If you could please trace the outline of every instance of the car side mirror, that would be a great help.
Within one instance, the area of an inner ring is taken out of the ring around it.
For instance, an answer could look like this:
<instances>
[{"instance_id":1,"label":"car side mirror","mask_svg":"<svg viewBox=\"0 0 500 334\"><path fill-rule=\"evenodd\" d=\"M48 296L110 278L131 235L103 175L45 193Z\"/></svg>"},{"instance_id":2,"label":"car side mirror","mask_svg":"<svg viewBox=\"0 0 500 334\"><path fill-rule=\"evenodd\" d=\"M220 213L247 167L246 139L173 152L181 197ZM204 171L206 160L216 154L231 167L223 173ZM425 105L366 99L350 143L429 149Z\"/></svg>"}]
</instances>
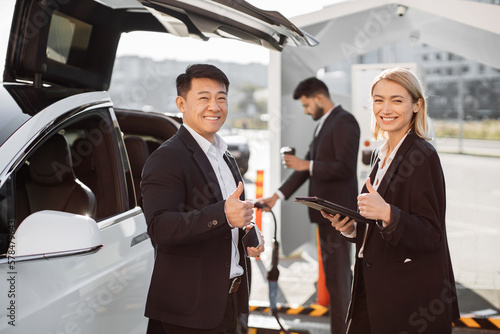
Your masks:
<instances>
[{"instance_id":1,"label":"car side mirror","mask_svg":"<svg viewBox=\"0 0 500 334\"><path fill-rule=\"evenodd\" d=\"M93 253L99 250L103 245L100 231L95 220L89 217L65 212L45 210L30 214L18 227L10 243L7 255L15 259L16 262L29 260L44 259L66 256Z\"/></svg>"}]
</instances>

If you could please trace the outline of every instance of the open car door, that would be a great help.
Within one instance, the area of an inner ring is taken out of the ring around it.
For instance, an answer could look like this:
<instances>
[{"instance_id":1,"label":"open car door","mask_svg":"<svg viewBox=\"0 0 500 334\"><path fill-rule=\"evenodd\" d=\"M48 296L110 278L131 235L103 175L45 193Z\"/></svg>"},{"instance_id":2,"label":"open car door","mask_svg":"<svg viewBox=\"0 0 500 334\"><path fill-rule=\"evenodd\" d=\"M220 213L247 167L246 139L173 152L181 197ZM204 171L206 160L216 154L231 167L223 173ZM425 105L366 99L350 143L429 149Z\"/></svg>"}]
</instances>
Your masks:
<instances>
[{"instance_id":1,"label":"open car door","mask_svg":"<svg viewBox=\"0 0 500 334\"><path fill-rule=\"evenodd\" d=\"M285 44L314 46L318 43L314 38L298 28L278 12L262 10L244 1L220 0L139 0L164 26L167 31L178 36L196 35L205 40L214 37L232 38L264 46L270 49L281 51ZM181 22L187 29L177 29L173 22Z\"/></svg>"},{"instance_id":2,"label":"open car door","mask_svg":"<svg viewBox=\"0 0 500 334\"><path fill-rule=\"evenodd\" d=\"M102 0L46 1L17 0L11 31L11 35L4 74L4 82L32 82L35 87L41 87L45 84L92 90L108 90L119 40L122 33L134 31L150 31L168 33L180 36L197 38L205 41L213 37L231 38L257 44L271 49L280 51L286 44L312 46L317 44L316 40L298 28L278 12L261 10L242 0L235 1L227 0Z\"/></svg>"}]
</instances>

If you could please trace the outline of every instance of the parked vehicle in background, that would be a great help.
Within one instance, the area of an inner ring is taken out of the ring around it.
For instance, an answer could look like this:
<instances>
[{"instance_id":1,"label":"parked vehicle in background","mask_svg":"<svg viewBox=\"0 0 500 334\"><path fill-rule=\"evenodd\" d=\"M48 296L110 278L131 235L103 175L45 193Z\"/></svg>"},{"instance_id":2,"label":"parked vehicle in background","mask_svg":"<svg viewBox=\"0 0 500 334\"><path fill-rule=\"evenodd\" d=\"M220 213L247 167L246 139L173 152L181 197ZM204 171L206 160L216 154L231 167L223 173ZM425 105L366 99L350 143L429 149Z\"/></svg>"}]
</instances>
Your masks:
<instances>
[{"instance_id":1,"label":"parked vehicle in background","mask_svg":"<svg viewBox=\"0 0 500 334\"><path fill-rule=\"evenodd\" d=\"M225 123L219 131L218 133L224 140L228 146L228 150L231 154L236 160L240 170L242 177L248 171L250 155L250 149L247 137L238 134L238 129L233 128L226 123Z\"/></svg>"},{"instance_id":2,"label":"parked vehicle in background","mask_svg":"<svg viewBox=\"0 0 500 334\"><path fill-rule=\"evenodd\" d=\"M152 151L177 131L179 121L164 114L115 109L107 91L109 85L117 47L122 33L138 30L154 31L185 36L195 36L205 40L216 35L251 41L279 51L286 44L307 44L310 39L278 13L261 11L243 2L198 0L195 5L190 1L102 0L56 1L2 0L2 16L10 15L13 21L3 20L0 24L1 40L9 43L0 47L0 59L6 59L3 81L0 87L0 260L0 333L145 333L147 319L142 315L155 251L148 239L139 186L142 165Z\"/></svg>"}]
</instances>

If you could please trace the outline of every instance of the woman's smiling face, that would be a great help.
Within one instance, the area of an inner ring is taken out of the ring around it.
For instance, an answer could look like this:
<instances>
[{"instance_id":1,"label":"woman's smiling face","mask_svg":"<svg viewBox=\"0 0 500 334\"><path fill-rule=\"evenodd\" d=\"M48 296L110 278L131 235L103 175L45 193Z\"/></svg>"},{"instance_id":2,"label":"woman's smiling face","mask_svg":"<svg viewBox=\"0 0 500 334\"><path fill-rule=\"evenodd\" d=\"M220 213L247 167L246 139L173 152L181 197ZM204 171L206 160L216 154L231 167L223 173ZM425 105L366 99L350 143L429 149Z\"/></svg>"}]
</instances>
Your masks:
<instances>
[{"instance_id":1,"label":"woman's smiling face","mask_svg":"<svg viewBox=\"0 0 500 334\"><path fill-rule=\"evenodd\" d=\"M421 107L421 101L414 102L408 90L396 82L384 79L378 82L374 87L372 93L372 109L377 123L381 129L387 133L389 137L402 138L409 129L413 116Z\"/></svg>"}]
</instances>

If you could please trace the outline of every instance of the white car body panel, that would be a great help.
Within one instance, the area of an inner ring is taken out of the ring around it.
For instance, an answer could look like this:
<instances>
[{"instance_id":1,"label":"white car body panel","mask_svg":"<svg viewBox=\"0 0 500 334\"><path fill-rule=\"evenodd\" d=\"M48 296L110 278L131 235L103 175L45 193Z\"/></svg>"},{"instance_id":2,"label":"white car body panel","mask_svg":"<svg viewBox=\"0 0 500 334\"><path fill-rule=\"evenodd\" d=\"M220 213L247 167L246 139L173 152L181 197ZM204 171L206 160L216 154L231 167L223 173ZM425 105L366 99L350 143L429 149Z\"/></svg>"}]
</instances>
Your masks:
<instances>
[{"instance_id":1,"label":"white car body panel","mask_svg":"<svg viewBox=\"0 0 500 334\"><path fill-rule=\"evenodd\" d=\"M95 253L80 255L70 255L48 259L29 260L17 262L16 257L22 255L39 255L41 248L45 253L59 250L46 244L49 238L44 238L43 233L30 237L30 245L19 246L19 254L15 245L10 261L0 262L0 291L4 291L7 304L0 311L0 333L103 333L103 328L107 328L109 333L145 333L148 319L144 317L144 307L154 260L154 251L149 239L144 214L139 206L128 211L96 223L96 236L86 244L103 244L102 248ZM31 118L16 131L0 148L1 185L6 180L16 165L27 154L23 151L29 147L39 134L58 118L72 111L79 110L77 114L99 107L111 108L112 104L106 92L91 92L69 97L53 104ZM20 225L16 233L22 233L23 222L39 223L45 227L54 228L52 237L56 238L62 231L56 227L59 223L52 221L29 222L31 217L44 217L38 212L26 218ZM72 249L71 243L78 249L78 243L71 240L59 243ZM61 215L79 216L61 212ZM24 242L13 238L14 242Z\"/></svg>"},{"instance_id":2,"label":"white car body panel","mask_svg":"<svg viewBox=\"0 0 500 334\"><path fill-rule=\"evenodd\" d=\"M15 302L15 321L9 325L9 310L4 306L0 315L0 333L35 333L103 333L103 329L107 328L109 333L142 333L146 332L147 320L143 315L145 302L154 260L153 249L148 238L143 238L146 232L146 223L141 209L137 207L125 213L103 221L98 224L104 247L96 253L82 256L70 256L46 260L27 261L15 263L13 272L6 263L0 265L0 275L7 279L0 280L0 291L12 291ZM131 247L132 240L138 236L143 241ZM131 331L130 324L135 324L135 329ZM12 278L12 285L7 278Z\"/></svg>"}]
</instances>

